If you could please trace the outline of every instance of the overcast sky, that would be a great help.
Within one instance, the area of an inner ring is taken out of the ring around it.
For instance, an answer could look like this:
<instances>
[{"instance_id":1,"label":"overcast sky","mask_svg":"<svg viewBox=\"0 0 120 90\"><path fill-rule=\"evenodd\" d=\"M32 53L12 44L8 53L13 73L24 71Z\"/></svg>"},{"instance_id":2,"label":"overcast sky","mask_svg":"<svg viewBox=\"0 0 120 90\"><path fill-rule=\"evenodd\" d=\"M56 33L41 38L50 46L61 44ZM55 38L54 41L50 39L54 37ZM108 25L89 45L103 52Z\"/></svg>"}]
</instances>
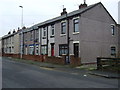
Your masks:
<instances>
[{"instance_id":1,"label":"overcast sky","mask_svg":"<svg viewBox=\"0 0 120 90\"><path fill-rule=\"evenodd\" d=\"M59 14L62 12L63 6L67 9L67 12L70 12L78 9L78 6L85 0L0 0L0 37L7 34L9 31L13 31L13 29L18 29L16 28L21 27L21 15L22 9L18 6L23 6L23 17L24 15L23 21L25 26L28 27L32 26L33 25L44 21L61 15ZM102 2L103 4L113 17L116 21L117 23L118 21L118 1L120 1L120 0L86 0L86 3L89 5L99 2Z\"/></svg>"}]
</instances>

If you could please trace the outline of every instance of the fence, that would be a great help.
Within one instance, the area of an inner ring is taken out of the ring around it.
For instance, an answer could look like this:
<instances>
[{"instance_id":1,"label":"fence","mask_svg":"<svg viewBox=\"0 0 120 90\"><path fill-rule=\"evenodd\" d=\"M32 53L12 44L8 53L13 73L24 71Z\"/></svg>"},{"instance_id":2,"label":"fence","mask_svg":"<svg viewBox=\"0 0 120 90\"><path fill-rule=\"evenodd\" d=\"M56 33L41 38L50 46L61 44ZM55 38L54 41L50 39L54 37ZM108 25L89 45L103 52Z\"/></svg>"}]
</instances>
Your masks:
<instances>
[{"instance_id":1,"label":"fence","mask_svg":"<svg viewBox=\"0 0 120 90\"><path fill-rule=\"evenodd\" d=\"M98 57L97 60L97 68L98 70L103 69L106 67L117 67L117 69L120 65L120 58L108 58L102 57Z\"/></svg>"}]
</instances>

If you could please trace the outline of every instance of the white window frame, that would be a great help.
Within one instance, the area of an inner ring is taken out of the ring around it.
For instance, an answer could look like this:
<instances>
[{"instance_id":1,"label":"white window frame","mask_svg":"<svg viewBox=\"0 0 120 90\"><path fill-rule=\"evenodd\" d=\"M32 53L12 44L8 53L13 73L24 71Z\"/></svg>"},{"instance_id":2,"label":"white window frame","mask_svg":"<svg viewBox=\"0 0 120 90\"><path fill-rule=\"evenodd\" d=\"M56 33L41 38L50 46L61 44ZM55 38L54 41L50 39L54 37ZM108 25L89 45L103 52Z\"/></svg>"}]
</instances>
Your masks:
<instances>
[{"instance_id":1,"label":"white window frame","mask_svg":"<svg viewBox=\"0 0 120 90\"><path fill-rule=\"evenodd\" d=\"M29 46L29 54L32 55L33 55L34 50L34 46ZM31 50L31 48L32 48L32 49Z\"/></svg>"},{"instance_id":2,"label":"white window frame","mask_svg":"<svg viewBox=\"0 0 120 90\"><path fill-rule=\"evenodd\" d=\"M112 36L115 36L115 24L111 24L111 30ZM114 28L114 29L113 30L113 28Z\"/></svg>"},{"instance_id":3,"label":"white window frame","mask_svg":"<svg viewBox=\"0 0 120 90\"><path fill-rule=\"evenodd\" d=\"M42 45L41 48L41 54L46 55L47 53L47 45Z\"/></svg>"},{"instance_id":4,"label":"white window frame","mask_svg":"<svg viewBox=\"0 0 120 90\"><path fill-rule=\"evenodd\" d=\"M60 35L61 36L65 36L67 32L67 22L68 21L65 20L61 21L60 28L61 26ZM62 34L61 30L62 32L62 23L66 23L66 30L65 34Z\"/></svg>"},{"instance_id":5,"label":"white window frame","mask_svg":"<svg viewBox=\"0 0 120 90\"><path fill-rule=\"evenodd\" d=\"M39 55L39 45L36 45L35 52L36 55ZM38 54L37 52L38 49Z\"/></svg>"},{"instance_id":6,"label":"white window frame","mask_svg":"<svg viewBox=\"0 0 120 90\"><path fill-rule=\"evenodd\" d=\"M73 34L79 34L79 30L78 32L74 32L74 20L78 19L78 29L79 27L79 18L81 17L77 16L79 17L75 17L72 19L73 23Z\"/></svg>"},{"instance_id":7,"label":"white window frame","mask_svg":"<svg viewBox=\"0 0 120 90\"><path fill-rule=\"evenodd\" d=\"M42 31L43 31L42 34L42 36L46 38L47 34L46 30L47 32L46 27L44 27ZM45 32L45 36L44 34Z\"/></svg>"},{"instance_id":8,"label":"white window frame","mask_svg":"<svg viewBox=\"0 0 120 90\"><path fill-rule=\"evenodd\" d=\"M55 25L53 23L51 26L50 32L50 36L55 36ZM52 34L52 33L54 29L54 34Z\"/></svg>"},{"instance_id":9,"label":"white window frame","mask_svg":"<svg viewBox=\"0 0 120 90\"><path fill-rule=\"evenodd\" d=\"M116 57L117 55L117 47L115 45L111 45L110 47L110 51L111 57ZM115 55L112 55L111 48L114 47L115 47Z\"/></svg>"}]
</instances>

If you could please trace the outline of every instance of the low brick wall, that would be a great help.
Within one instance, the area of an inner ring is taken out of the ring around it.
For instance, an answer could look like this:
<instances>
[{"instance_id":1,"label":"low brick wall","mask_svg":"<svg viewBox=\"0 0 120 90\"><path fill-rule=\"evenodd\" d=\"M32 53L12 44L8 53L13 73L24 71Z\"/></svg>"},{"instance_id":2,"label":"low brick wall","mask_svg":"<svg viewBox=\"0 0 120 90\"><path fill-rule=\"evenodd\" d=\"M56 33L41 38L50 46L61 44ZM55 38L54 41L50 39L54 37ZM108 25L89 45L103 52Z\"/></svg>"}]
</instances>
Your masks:
<instances>
[{"instance_id":1,"label":"low brick wall","mask_svg":"<svg viewBox=\"0 0 120 90\"><path fill-rule=\"evenodd\" d=\"M53 57L46 56L45 58L45 62L51 63L64 65L65 64L65 60L64 57L57 57L51 56Z\"/></svg>"},{"instance_id":2,"label":"low brick wall","mask_svg":"<svg viewBox=\"0 0 120 90\"><path fill-rule=\"evenodd\" d=\"M20 55L18 54L2 54L2 56L8 57L19 58L20 58Z\"/></svg>"},{"instance_id":3,"label":"low brick wall","mask_svg":"<svg viewBox=\"0 0 120 90\"><path fill-rule=\"evenodd\" d=\"M22 58L28 60L38 61L43 62L44 60L43 55L23 55Z\"/></svg>"},{"instance_id":4,"label":"low brick wall","mask_svg":"<svg viewBox=\"0 0 120 90\"><path fill-rule=\"evenodd\" d=\"M36 61L45 62L57 64L61 64L62 65L66 64L65 57L66 59L66 55L64 55L60 57L56 57L54 56L50 57L46 55L22 55L22 57L23 59ZM74 55L71 55L70 58L70 65L74 66L78 66L81 65L81 58L77 57L79 58L74 57ZM7 57L20 58L20 54L3 54L3 56Z\"/></svg>"},{"instance_id":5,"label":"low brick wall","mask_svg":"<svg viewBox=\"0 0 120 90\"><path fill-rule=\"evenodd\" d=\"M1 58L3 56L1 52L0 55Z\"/></svg>"},{"instance_id":6,"label":"low brick wall","mask_svg":"<svg viewBox=\"0 0 120 90\"><path fill-rule=\"evenodd\" d=\"M78 66L81 65L81 58L79 57L74 57L74 55L70 55L70 65L74 66Z\"/></svg>"},{"instance_id":7,"label":"low brick wall","mask_svg":"<svg viewBox=\"0 0 120 90\"><path fill-rule=\"evenodd\" d=\"M27 60L31 60L43 62L44 60L43 55L22 55L22 58ZM2 56L8 57L19 58L20 58L20 54L2 54Z\"/></svg>"}]
</instances>

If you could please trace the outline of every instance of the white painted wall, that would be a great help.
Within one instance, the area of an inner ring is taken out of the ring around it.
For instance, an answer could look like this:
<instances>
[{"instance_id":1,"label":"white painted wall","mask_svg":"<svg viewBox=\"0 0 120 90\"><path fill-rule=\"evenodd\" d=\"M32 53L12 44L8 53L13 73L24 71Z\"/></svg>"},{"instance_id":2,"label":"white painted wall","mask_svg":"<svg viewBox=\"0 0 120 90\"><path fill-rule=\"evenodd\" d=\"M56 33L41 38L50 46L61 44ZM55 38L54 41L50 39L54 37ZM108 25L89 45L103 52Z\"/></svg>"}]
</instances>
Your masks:
<instances>
[{"instance_id":1,"label":"white painted wall","mask_svg":"<svg viewBox=\"0 0 120 90\"><path fill-rule=\"evenodd\" d=\"M55 41L55 37L51 38L50 39L51 33L51 25L49 25L48 28L48 41L49 39L48 46L48 56L51 56L51 43L54 43ZM55 30L55 24L54 26L54 32ZM55 48L54 47L54 49L55 49Z\"/></svg>"},{"instance_id":2,"label":"white painted wall","mask_svg":"<svg viewBox=\"0 0 120 90\"><path fill-rule=\"evenodd\" d=\"M47 27L45 27L46 29L46 39L43 39L43 32L44 28L41 29L42 33L41 31L42 35L42 44L40 45L47 45Z\"/></svg>"}]
</instances>

